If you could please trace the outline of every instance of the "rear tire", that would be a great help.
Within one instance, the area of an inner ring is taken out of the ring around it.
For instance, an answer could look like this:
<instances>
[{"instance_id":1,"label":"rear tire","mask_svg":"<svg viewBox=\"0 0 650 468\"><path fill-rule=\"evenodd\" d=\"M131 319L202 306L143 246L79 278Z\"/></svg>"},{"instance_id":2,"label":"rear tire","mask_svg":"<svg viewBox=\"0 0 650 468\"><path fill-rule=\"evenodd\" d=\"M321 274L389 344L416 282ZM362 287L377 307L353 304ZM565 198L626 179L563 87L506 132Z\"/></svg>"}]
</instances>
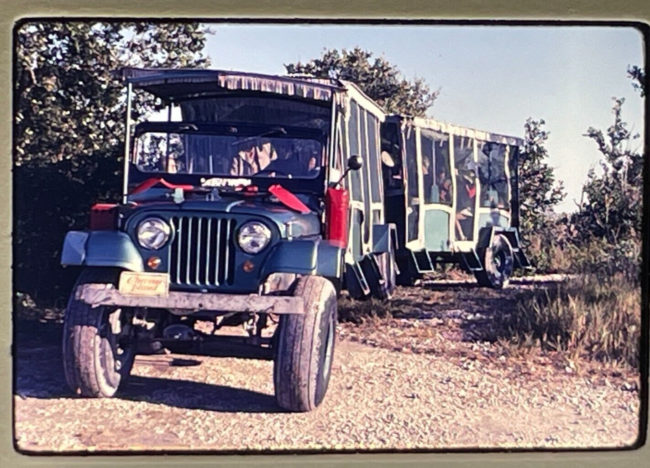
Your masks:
<instances>
[{"instance_id":1,"label":"rear tire","mask_svg":"<svg viewBox=\"0 0 650 468\"><path fill-rule=\"evenodd\" d=\"M74 297L78 286L91 283L116 284L119 276L119 269L85 269L81 274L71 294L65 313L63 337L63 362L66 381L75 394L90 397L112 397L130 373L135 355L134 331L131 311L125 308L105 306L94 307Z\"/></svg>"},{"instance_id":2,"label":"rear tire","mask_svg":"<svg viewBox=\"0 0 650 468\"><path fill-rule=\"evenodd\" d=\"M392 248L389 252L385 252L377 255L377 261L383 282L380 289L378 298L385 301L389 300L393 296L397 282L397 278L395 258Z\"/></svg>"},{"instance_id":3,"label":"rear tire","mask_svg":"<svg viewBox=\"0 0 650 468\"><path fill-rule=\"evenodd\" d=\"M294 295L304 298L305 311L303 315L285 315L281 317L277 333L276 352L274 362L274 380L275 394L278 405L287 410L297 412L312 411L324 400L330 378L334 350L337 313L337 301L335 289L331 282L324 278L316 276L307 276L299 279Z\"/></svg>"},{"instance_id":4,"label":"rear tire","mask_svg":"<svg viewBox=\"0 0 650 468\"><path fill-rule=\"evenodd\" d=\"M496 289L501 289L507 285L512 274L514 266L514 260L512 248L510 243L504 235L499 234L494 236L491 243L480 255L483 265L483 270L475 272L475 276L479 285Z\"/></svg>"}]
</instances>

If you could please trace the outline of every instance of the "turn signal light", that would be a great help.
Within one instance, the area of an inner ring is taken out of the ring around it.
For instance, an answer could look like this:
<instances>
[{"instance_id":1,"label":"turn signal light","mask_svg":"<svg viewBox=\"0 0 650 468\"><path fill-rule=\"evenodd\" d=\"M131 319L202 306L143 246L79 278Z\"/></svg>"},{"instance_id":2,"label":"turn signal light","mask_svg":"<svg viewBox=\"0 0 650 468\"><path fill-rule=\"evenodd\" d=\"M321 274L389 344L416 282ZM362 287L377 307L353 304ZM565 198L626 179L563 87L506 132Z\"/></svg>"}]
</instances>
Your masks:
<instances>
[{"instance_id":1,"label":"turn signal light","mask_svg":"<svg viewBox=\"0 0 650 468\"><path fill-rule=\"evenodd\" d=\"M249 273L253 271L255 266L253 262L249 260L247 260L243 263L242 268L244 272Z\"/></svg>"},{"instance_id":2,"label":"turn signal light","mask_svg":"<svg viewBox=\"0 0 650 468\"><path fill-rule=\"evenodd\" d=\"M161 259L157 256L153 256L148 258L147 262L146 262L148 267L155 270L159 267L161 263Z\"/></svg>"}]
</instances>

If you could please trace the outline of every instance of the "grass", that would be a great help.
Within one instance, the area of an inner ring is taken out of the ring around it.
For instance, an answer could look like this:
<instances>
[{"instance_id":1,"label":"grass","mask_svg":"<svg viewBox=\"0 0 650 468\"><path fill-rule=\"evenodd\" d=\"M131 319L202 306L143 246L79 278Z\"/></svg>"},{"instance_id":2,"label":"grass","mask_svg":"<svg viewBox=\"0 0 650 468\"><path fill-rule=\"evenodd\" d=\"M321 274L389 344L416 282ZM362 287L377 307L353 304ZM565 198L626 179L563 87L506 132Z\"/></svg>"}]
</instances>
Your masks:
<instances>
[{"instance_id":1,"label":"grass","mask_svg":"<svg viewBox=\"0 0 650 468\"><path fill-rule=\"evenodd\" d=\"M586 275L562 284L535 290L531 293L522 295L514 311L495 315L498 337L523 348L537 346L543 349L564 352L569 359L586 358L610 363L625 364L639 368L641 298L639 285L628 281L621 275L606 277Z\"/></svg>"}]
</instances>

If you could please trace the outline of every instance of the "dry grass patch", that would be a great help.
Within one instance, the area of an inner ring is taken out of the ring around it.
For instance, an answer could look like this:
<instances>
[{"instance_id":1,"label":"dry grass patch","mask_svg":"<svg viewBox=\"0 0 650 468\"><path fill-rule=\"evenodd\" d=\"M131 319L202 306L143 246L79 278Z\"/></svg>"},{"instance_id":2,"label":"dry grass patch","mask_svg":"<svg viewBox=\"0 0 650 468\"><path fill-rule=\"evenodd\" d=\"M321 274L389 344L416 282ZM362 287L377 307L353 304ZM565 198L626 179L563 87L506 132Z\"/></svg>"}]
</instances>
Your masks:
<instances>
[{"instance_id":1,"label":"dry grass patch","mask_svg":"<svg viewBox=\"0 0 650 468\"><path fill-rule=\"evenodd\" d=\"M627 365L637 368L639 364L641 297L639 285L627 281L621 276L602 277L584 276L567 282L535 290L526 295L522 295L516 309L512 312L495 316L497 333L501 339L522 348L539 347L546 350L562 351L571 363L582 358Z\"/></svg>"}]
</instances>

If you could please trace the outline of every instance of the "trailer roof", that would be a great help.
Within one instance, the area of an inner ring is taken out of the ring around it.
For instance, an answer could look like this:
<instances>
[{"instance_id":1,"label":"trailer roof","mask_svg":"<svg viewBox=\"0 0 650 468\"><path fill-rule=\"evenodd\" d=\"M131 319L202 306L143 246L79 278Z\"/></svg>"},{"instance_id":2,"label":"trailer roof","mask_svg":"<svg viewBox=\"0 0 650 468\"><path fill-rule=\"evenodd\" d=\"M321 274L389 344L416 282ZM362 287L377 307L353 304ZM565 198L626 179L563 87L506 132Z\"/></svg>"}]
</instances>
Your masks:
<instances>
[{"instance_id":1,"label":"trailer roof","mask_svg":"<svg viewBox=\"0 0 650 468\"><path fill-rule=\"evenodd\" d=\"M488 141L516 146L520 146L524 144L524 140L522 138L500 134L461 126L429 118L410 117L394 114L388 117L394 119L405 120L418 127L463 136L474 138L483 141Z\"/></svg>"},{"instance_id":2,"label":"trailer roof","mask_svg":"<svg viewBox=\"0 0 650 468\"><path fill-rule=\"evenodd\" d=\"M343 83L337 80L311 77L302 77L269 75L245 72L201 69L151 69L127 67L118 71L119 77L136 88L142 89L160 98L170 101L179 101L196 97L202 97L221 93L225 90L239 90L267 92L308 99L330 101L336 91L345 89ZM185 86L179 87L179 83Z\"/></svg>"}]
</instances>

